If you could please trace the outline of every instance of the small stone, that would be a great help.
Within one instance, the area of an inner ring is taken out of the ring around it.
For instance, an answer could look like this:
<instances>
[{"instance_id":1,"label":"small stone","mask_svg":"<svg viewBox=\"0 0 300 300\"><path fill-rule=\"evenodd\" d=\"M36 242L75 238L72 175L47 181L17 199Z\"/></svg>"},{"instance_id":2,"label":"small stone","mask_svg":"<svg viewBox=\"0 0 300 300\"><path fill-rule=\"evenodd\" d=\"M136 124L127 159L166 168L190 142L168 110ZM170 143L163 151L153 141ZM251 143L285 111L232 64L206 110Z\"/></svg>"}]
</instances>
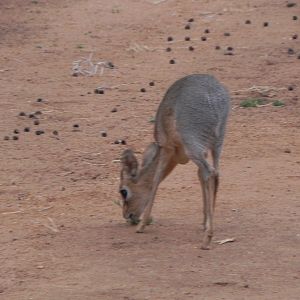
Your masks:
<instances>
[{"instance_id":1,"label":"small stone","mask_svg":"<svg viewBox=\"0 0 300 300\"><path fill-rule=\"evenodd\" d=\"M149 84L149 86L154 86L155 84L152 80Z\"/></svg>"},{"instance_id":2,"label":"small stone","mask_svg":"<svg viewBox=\"0 0 300 300\"><path fill-rule=\"evenodd\" d=\"M6 141L10 139L9 136L4 136L4 140L6 140Z\"/></svg>"},{"instance_id":3,"label":"small stone","mask_svg":"<svg viewBox=\"0 0 300 300\"><path fill-rule=\"evenodd\" d=\"M226 286L230 283L226 282L214 282L214 284L221 286Z\"/></svg>"},{"instance_id":4,"label":"small stone","mask_svg":"<svg viewBox=\"0 0 300 300\"><path fill-rule=\"evenodd\" d=\"M140 92L145 93L146 91L146 89L144 88L142 88L141 87Z\"/></svg>"},{"instance_id":5,"label":"small stone","mask_svg":"<svg viewBox=\"0 0 300 300\"><path fill-rule=\"evenodd\" d=\"M80 127L79 124L74 124L73 127L74 128L78 129Z\"/></svg>"},{"instance_id":6,"label":"small stone","mask_svg":"<svg viewBox=\"0 0 300 300\"><path fill-rule=\"evenodd\" d=\"M25 112L21 112L20 111L19 116L26 116L26 113Z\"/></svg>"},{"instance_id":7,"label":"small stone","mask_svg":"<svg viewBox=\"0 0 300 300\"><path fill-rule=\"evenodd\" d=\"M38 264L37 269L44 269L44 266L43 265L39 265Z\"/></svg>"},{"instance_id":8,"label":"small stone","mask_svg":"<svg viewBox=\"0 0 300 300\"><path fill-rule=\"evenodd\" d=\"M27 116L30 118L35 118L36 117L35 114L32 113Z\"/></svg>"},{"instance_id":9,"label":"small stone","mask_svg":"<svg viewBox=\"0 0 300 300\"><path fill-rule=\"evenodd\" d=\"M209 34L210 32L210 30L208 29L206 29L205 28L204 33Z\"/></svg>"},{"instance_id":10,"label":"small stone","mask_svg":"<svg viewBox=\"0 0 300 300\"><path fill-rule=\"evenodd\" d=\"M228 52L229 51L233 51L234 50L233 47L229 46L230 47L227 47Z\"/></svg>"},{"instance_id":11,"label":"small stone","mask_svg":"<svg viewBox=\"0 0 300 300\"><path fill-rule=\"evenodd\" d=\"M13 140L18 140L20 138L17 136L13 136Z\"/></svg>"},{"instance_id":12,"label":"small stone","mask_svg":"<svg viewBox=\"0 0 300 300\"><path fill-rule=\"evenodd\" d=\"M41 115L43 113L41 111L37 111L33 114L37 115Z\"/></svg>"},{"instance_id":13,"label":"small stone","mask_svg":"<svg viewBox=\"0 0 300 300\"><path fill-rule=\"evenodd\" d=\"M112 113L117 112L117 108L116 107L111 110Z\"/></svg>"},{"instance_id":14,"label":"small stone","mask_svg":"<svg viewBox=\"0 0 300 300\"><path fill-rule=\"evenodd\" d=\"M15 129L14 132L15 134L19 134L19 130L17 129Z\"/></svg>"},{"instance_id":15,"label":"small stone","mask_svg":"<svg viewBox=\"0 0 300 300\"><path fill-rule=\"evenodd\" d=\"M294 87L292 86L288 86L288 90L291 91L295 90L294 89Z\"/></svg>"},{"instance_id":16,"label":"small stone","mask_svg":"<svg viewBox=\"0 0 300 300\"><path fill-rule=\"evenodd\" d=\"M175 64L175 61L176 60L172 59L168 62L171 64Z\"/></svg>"},{"instance_id":17,"label":"small stone","mask_svg":"<svg viewBox=\"0 0 300 300\"><path fill-rule=\"evenodd\" d=\"M101 131L101 137L107 137L107 133L105 131Z\"/></svg>"},{"instance_id":18,"label":"small stone","mask_svg":"<svg viewBox=\"0 0 300 300\"><path fill-rule=\"evenodd\" d=\"M249 288L249 284L244 284L243 288L244 287L245 288Z\"/></svg>"},{"instance_id":19,"label":"small stone","mask_svg":"<svg viewBox=\"0 0 300 300\"><path fill-rule=\"evenodd\" d=\"M268 22L264 22L263 25L264 27L268 27L269 25L269 23Z\"/></svg>"},{"instance_id":20,"label":"small stone","mask_svg":"<svg viewBox=\"0 0 300 300\"><path fill-rule=\"evenodd\" d=\"M189 46L189 50L192 51L194 51L194 47L193 46Z\"/></svg>"},{"instance_id":21,"label":"small stone","mask_svg":"<svg viewBox=\"0 0 300 300\"><path fill-rule=\"evenodd\" d=\"M57 136L59 134L57 130L54 130L52 133L52 134Z\"/></svg>"},{"instance_id":22,"label":"small stone","mask_svg":"<svg viewBox=\"0 0 300 300\"><path fill-rule=\"evenodd\" d=\"M220 46L216 45L218 46L215 46L216 51L217 50L220 50Z\"/></svg>"},{"instance_id":23,"label":"small stone","mask_svg":"<svg viewBox=\"0 0 300 300\"><path fill-rule=\"evenodd\" d=\"M297 59L300 59L300 53L297 57Z\"/></svg>"},{"instance_id":24,"label":"small stone","mask_svg":"<svg viewBox=\"0 0 300 300\"><path fill-rule=\"evenodd\" d=\"M228 32L225 32L224 35L225 36L229 36L232 35Z\"/></svg>"},{"instance_id":25,"label":"small stone","mask_svg":"<svg viewBox=\"0 0 300 300\"><path fill-rule=\"evenodd\" d=\"M296 35L295 33L292 37L292 39L297 39L298 37L297 33Z\"/></svg>"},{"instance_id":26,"label":"small stone","mask_svg":"<svg viewBox=\"0 0 300 300\"><path fill-rule=\"evenodd\" d=\"M30 132L30 127L25 127L24 130L24 132Z\"/></svg>"},{"instance_id":27,"label":"small stone","mask_svg":"<svg viewBox=\"0 0 300 300\"><path fill-rule=\"evenodd\" d=\"M169 46L167 49L166 47L166 52L171 52L172 50Z\"/></svg>"},{"instance_id":28,"label":"small stone","mask_svg":"<svg viewBox=\"0 0 300 300\"><path fill-rule=\"evenodd\" d=\"M250 20L246 20L245 23L246 24L251 24L251 21Z\"/></svg>"},{"instance_id":29,"label":"small stone","mask_svg":"<svg viewBox=\"0 0 300 300\"><path fill-rule=\"evenodd\" d=\"M296 5L296 3L292 2L288 2L286 6L290 8L291 7L297 6Z\"/></svg>"},{"instance_id":30,"label":"small stone","mask_svg":"<svg viewBox=\"0 0 300 300\"><path fill-rule=\"evenodd\" d=\"M39 98L35 101L38 102L42 102L44 100L41 98Z\"/></svg>"},{"instance_id":31,"label":"small stone","mask_svg":"<svg viewBox=\"0 0 300 300\"><path fill-rule=\"evenodd\" d=\"M40 124L39 120L35 120L34 123L34 125L39 125Z\"/></svg>"},{"instance_id":32,"label":"small stone","mask_svg":"<svg viewBox=\"0 0 300 300\"><path fill-rule=\"evenodd\" d=\"M114 143L115 144L119 144L126 145L126 141L122 139L117 139L119 140L115 140Z\"/></svg>"},{"instance_id":33,"label":"small stone","mask_svg":"<svg viewBox=\"0 0 300 300\"><path fill-rule=\"evenodd\" d=\"M224 55L233 56L234 55L233 52L229 51L225 51L224 54Z\"/></svg>"},{"instance_id":34,"label":"small stone","mask_svg":"<svg viewBox=\"0 0 300 300\"><path fill-rule=\"evenodd\" d=\"M295 54L295 52L292 48L288 48L288 54L291 55Z\"/></svg>"},{"instance_id":35,"label":"small stone","mask_svg":"<svg viewBox=\"0 0 300 300\"><path fill-rule=\"evenodd\" d=\"M292 20L293 19L294 20L298 20L298 16L293 16Z\"/></svg>"},{"instance_id":36,"label":"small stone","mask_svg":"<svg viewBox=\"0 0 300 300\"><path fill-rule=\"evenodd\" d=\"M185 30L190 30L191 27L188 23L185 27Z\"/></svg>"},{"instance_id":37,"label":"small stone","mask_svg":"<svg viewBox=\"0 0 300 300\"><path fill-rule=\"evenodd\" d=\"M291 153L291 150L287 148L287 149L284 150L284 153Z\"/></svg>"},{"instance_id":38,"label":"small stone","mask_svg":"<svg viewBox=\"0 0 300 300\"><path fill-rule=\"evenodd\" d=\"M194 22L194 20L195 19L191 18L187 21L190 22Z\"/></svg>"},{"instance_id":39,"label":"small stone","mask_svg":"<svg viewBox=\"0 0 300 300\"><path fill-rule=\"evenodd\" d=\"M173 41L173 37L169 36L167 39L167 41Z\"/></svg>"},{"instance_id":40,"label":"small stone","mask_svg":"<svg viewBox=\"0 0 300 300\"><path fill-rule=\"evenodd\" d=\"M201 38L202 41L206 41L207 39L207 37L203 36Z\"/></svg>"},{"instance_id":41,"label":"small stone","mask_svg":"<svg viewBox=\"0 0 300 300\"><path fill-rule=\"evenodd\" d=\"M44 134L44 131L42 130L36 130L35 133L36 135L40 135Z\"/></svg>"},{"instance_id":42,"label":"small stone","mask_svg":"<svg viewBox=\"0 0 300 300\"><path fill-rule=\"evenodd\" d=\"M106 66L107 64L107 68L108 66L110 69L114 69L115 67L113 63L111 62L107 62Z\"/></svg>"},{"instance_id":43,"label":"small stone","mask_svg":"<svg viewBox=\"0 0 300 300\"><path fill-rule=\"evenodd\" d=\"M186 36L185 39L185 41L190 41L190 37L188 36Z\"/></svg>"},{"instance_id":44,"label":"small stone","mask_svg":"<svg viewBox=\"0 0 300 300\"><path fill-rule=\"evenodd\" d=\"M104 92L103 88L99 88L101 87L97 88L94 90L95 95L96 94L104 94Z\"/></svg>"}]
</instances>

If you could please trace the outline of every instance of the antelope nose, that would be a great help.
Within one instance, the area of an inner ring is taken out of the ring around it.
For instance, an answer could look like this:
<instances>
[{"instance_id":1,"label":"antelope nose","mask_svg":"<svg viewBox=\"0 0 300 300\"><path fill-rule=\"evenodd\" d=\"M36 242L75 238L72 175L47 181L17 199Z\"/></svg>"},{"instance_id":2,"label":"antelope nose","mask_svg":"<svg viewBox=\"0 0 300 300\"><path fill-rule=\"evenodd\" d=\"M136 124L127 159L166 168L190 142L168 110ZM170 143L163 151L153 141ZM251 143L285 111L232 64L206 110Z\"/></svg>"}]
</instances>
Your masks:
<instances>
[{"instance_id":1,"label":"antelope nose","mask_svg":"<svg viewBox=\"0 0 300 300\"><path fill-rule=\"evenodd\" d=\"M126 219L130 219L134 218L134 214L133 213L129 213L126 215Z\"/></svg>"},{"instance_id":2,"label":"antelope nose","mask_svg":"<svg viewBox=\"0 0 300 300\"><path fill-rule=\"evenodd\" d=\"M131 213L124 213L123 216L125 219L131 219L133 216L133 214Z\"/></svg>"}]
</instances>

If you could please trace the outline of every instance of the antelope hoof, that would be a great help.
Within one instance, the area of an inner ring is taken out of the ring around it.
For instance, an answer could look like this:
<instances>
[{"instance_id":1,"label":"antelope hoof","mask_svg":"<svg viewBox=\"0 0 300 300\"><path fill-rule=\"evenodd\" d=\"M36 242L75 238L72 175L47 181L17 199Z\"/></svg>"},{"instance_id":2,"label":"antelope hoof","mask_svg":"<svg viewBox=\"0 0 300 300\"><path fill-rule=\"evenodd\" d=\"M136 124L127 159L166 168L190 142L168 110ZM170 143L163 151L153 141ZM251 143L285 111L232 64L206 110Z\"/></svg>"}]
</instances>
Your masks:
<instances>
[{"instance_id":1,"label":"antelope hoof","mask_svg":"<svg viewBox=\"0 0 300 300\"><path fill-rule=\"evenodd\" d=\"M138 226L136 230L136 233L143 233L145 228L145 226L146 225L142 224L142 221Z\"/></svg>"},{"instance_id":2,"label":"antelope hoof","mask_svg":"<svg viewBox=\"0 0 300 300\"><path fill-rule=\"evenodd\" d=\"M210 246L208 245L206 245L202 244L201 249L204 250L210 250Z\"/></svg>"},{"instance_id":3,"label":"antelope hoof","mask_svg":"<svg viewBox=\"0 0 300 300\"><path fill-rule=\"evenodd\" d=\"M201 248L203 250L209 250L210 248L210 244L212 239L212 235L213 234L209 233L206 232L204 236Z\"/></svg>"}]
</instances>

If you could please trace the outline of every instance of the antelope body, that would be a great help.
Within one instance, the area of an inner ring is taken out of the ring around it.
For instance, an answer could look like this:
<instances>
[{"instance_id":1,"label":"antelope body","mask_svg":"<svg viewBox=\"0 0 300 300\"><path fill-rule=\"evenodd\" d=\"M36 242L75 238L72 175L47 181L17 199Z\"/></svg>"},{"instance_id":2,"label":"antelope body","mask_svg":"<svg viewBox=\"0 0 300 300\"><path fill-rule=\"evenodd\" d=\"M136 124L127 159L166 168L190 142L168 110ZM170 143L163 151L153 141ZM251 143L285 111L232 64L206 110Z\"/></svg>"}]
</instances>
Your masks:
<instances>
[{"instance_id":1,"label":"antelope body","mask_svg":"<svg viewBox=\"0 0 300 300\"><path fill-rule=\"evenodd\" d=\"M150 144L144 152L141 167L138 166L138 162L132 150L128 149L123 152L121 160L122 166L121 174L120 191L122 197L124 218L136 222L141 218L136 231L143 232L150 216L156 192L160 183L174 168L178 164L185 164L191 159L198 167L198 176L202 187L204 222L204 236L201 249L208 249L213 235L213 215L219 182L219 160L222 147L227 119L230 108L230 98L226 89L211 75L194 74L185 77L175 82L168 90L158 108L155 120L154 138L155 142ZM206 156L211 150L213 165L209 164Z\"/></svg>"}]
</instances>

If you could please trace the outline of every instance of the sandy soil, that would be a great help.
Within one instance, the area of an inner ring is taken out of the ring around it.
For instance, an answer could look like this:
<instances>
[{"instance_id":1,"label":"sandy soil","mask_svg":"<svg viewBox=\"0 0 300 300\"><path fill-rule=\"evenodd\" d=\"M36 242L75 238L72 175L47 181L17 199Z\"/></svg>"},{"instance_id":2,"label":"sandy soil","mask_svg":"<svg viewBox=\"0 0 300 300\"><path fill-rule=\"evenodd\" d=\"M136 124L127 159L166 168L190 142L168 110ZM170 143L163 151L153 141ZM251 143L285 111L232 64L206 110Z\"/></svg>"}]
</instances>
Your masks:
<instances>
[{"instance_id":1,"label":"sandy soil","mask_svg":"<svg viewBox=\"0 0 300 300\"><path fill-rule=\"evenodd\" d=\"M299 299L300 289L300 125L299 92L300 44L295 35L300 33L300 4L287 8L287 1L245 0L186 1L172 0L160 1L140 0L86 1L2 0L0 4L0 83L0 131L0 235L0 299L50 300L55 299L128 299ZM234 237L236 242L219 245L214 242L211 251L200 250L202 211L201 190L193 163L178 167L160 187L153 212L154 224L148 227L145 234L139 235L122 219L120 208L113 202L118 198L119 156L126 147L132 147L140 157L148 142L152 141L153 117L164 92L173 81L190 73L211 73L228 87L232 96L232 111L221 163L221 184L215 219L215 241ZM115 69L105 68L102 75L72 77L72 63L93 53L93 62L108 61L114 63ZM263 95L267 105L255 108L239 108L240 101ZM271 104L276 100L282 100L286 106L276 107ZM104 94L94 94L96 87L106 87ZM114 144L117 139L124 139L128 145ZM194 19L189 30L185 28L190 18ZM233 47L232 55L228 55L227 47ZM43 130L45 134L37 135L35 130ZM41 115L28 116L39 110ZM107 132L107 137L100 136L102 131ZM23 132L28 126L31 132Z\"/></svg>"}]
</instances>

